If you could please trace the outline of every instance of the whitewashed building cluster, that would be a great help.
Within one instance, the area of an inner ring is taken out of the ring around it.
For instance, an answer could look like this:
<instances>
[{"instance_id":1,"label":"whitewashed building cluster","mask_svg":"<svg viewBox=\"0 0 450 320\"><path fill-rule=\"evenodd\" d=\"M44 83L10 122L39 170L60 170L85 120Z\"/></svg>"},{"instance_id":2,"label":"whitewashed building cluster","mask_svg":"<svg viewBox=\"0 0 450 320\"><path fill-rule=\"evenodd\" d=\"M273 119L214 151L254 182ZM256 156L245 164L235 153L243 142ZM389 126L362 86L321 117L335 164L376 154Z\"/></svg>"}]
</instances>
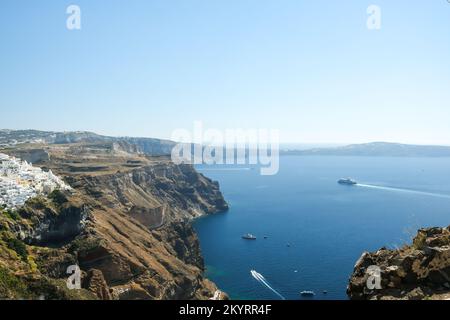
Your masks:
<instances>
[{"instance_id":1,"label":"whitewashed building cluster","mask_svg":"<svg viewBox=\"0 0 450 320\"><path fill-rule=\"evenodd\" d=\"M47 172L40 169L25 161L0 153L0 207L5 206L8 208L16 208L22 206L30 198L39 195L47 195L56 189L63 190L68 190L72 189L58 177L53 174L51 170Z\"/></svg>"}]
</instances>

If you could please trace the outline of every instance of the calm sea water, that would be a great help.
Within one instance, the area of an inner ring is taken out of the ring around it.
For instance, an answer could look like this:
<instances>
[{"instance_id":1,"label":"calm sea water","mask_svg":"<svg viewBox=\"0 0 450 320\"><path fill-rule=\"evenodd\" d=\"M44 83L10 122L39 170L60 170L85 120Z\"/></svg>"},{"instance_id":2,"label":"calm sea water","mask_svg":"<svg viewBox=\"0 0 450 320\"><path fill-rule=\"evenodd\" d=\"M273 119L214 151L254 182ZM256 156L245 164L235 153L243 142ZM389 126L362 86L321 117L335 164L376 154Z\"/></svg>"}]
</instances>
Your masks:
<instances>
[{"instance_id":1,"label":"calm sea water","mask_svg":"<svg viewBox=\"0 0 450 320\"><path fill-rule=\"evenodd\" d=\"M429 226L446 226L450 224L450 158L407 158L319 157L281 156L280 171L276 176L261 176L258 169L225 170L221 167L198 167L199 171L220 183L223 193L231 208L228 212L198 219L195 223L207 267L206 276L216 283L234 299L280 299L277 295L264 284L251 276L250 271L255 270L265 278L269 285L287 299L301 299L299 292L305 290L313 290L317 293L314 299L346 299L346 285L355 263L363 251L372 251L384 246L394 248L410 241L418 228ZM340 177L353 177L366 186L343 186L336 183ZM256 241L243 240L240 236L249 232L259 237Z\"/></svg>"}]
</instances>

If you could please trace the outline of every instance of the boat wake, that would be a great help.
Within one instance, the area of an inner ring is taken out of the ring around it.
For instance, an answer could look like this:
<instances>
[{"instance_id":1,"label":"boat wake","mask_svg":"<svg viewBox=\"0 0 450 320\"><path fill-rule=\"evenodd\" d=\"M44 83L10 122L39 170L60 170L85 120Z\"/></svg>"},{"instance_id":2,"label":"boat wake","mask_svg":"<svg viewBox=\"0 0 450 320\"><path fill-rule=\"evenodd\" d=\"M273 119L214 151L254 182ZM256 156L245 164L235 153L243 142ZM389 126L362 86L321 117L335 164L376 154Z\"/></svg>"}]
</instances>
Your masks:
<instances>
[{"instance_id":1,"label":"boat wake","mask_svg":"<svg viewBox=\"0 0 450 320\"><path fill-rule=\"evenodd\" d=\"M436 193L426 192L414 190L406 189L391 187L387 187L374 185L364 184L359 184L359 183L355 186L362 187L376 189L390 191L406 193L421 195L426 196L436 197L450 199L450 195Z\"/></svg>"},{"instance_id":2,"label":"boat wake","mask_svg":"<svg viewBox=\"0 0 450 320\"><path fill-rule=\"evenodd\" d=\"M261 274L254 270L251 270L250 272L253 278L254 278L259 282L265 286L269 289L279 297L283 300L286 300L284 296L282 295L269 284L262 274Z\"/></svg>"}]
</instances>

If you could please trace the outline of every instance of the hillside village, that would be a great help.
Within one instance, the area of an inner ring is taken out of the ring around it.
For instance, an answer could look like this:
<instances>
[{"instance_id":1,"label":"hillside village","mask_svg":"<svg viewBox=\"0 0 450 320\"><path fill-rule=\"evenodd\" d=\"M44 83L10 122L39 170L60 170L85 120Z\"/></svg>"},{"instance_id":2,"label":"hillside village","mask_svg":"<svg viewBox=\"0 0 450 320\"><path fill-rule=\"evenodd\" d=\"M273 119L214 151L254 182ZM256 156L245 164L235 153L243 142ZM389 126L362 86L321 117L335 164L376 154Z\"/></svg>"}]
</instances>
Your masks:
<instances>
[{"instance_id":1,"label":"hillside village","mask_svg":"<svg viewBox=\"0 0 450 320\"><path fill-rule=\"evenodd\" d=\"M0 207L14 209L24 205L27 200L38 195L47 195L56 189L63 190L71 190L70 186L64 183L60 178L53 174L51 170L47 172L40 169L25 161L0 153Z\"/></svg>"}]
</instances>

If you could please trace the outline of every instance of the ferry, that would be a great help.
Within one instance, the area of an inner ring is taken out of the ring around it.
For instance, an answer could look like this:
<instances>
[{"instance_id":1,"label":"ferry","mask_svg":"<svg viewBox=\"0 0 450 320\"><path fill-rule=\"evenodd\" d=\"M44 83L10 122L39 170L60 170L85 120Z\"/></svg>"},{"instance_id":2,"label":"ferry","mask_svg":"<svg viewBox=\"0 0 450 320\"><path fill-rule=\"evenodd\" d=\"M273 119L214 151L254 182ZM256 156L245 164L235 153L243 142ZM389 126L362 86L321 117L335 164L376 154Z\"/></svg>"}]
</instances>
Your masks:
<instances>
[{"instance_id":1,"label":"ferry","mask_svg":"<svg viewBox=\"0 0 450 320\"><path fill-rule=\"evenodd\" d=\"M358 182L350 178L341 178L343 179L339 179L338 182L339 184L348 185L356 185L357 183Z\"/></svg>"}]
</instances>

